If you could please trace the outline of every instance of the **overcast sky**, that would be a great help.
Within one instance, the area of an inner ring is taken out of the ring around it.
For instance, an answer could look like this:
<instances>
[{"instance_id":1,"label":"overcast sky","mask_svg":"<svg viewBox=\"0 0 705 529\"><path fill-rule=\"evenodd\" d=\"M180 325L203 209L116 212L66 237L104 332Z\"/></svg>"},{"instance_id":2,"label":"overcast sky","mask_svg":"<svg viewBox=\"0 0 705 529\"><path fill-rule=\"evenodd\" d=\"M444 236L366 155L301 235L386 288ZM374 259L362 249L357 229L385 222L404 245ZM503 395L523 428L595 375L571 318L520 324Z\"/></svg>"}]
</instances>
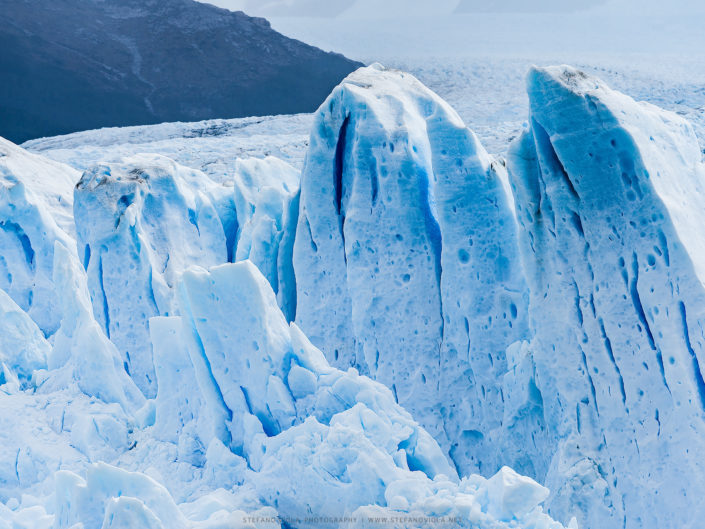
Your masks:
<instances>
[{"instance_id":1,"label":"overcast sky","mask_svg":"<svg viewBox=\"0 0 705 529\"><path fill-rule=\"evenodd\" d=\"M365 62L405 57L503 55L537 57L566 51L583 56L587 53L688 54L705 51L705 0L201 0L269 19L277 31L326 50L335 51ZM395 22L401 17L407 17L403 22Z\"/></svg>"},{"instance_id":2,"label":"overcast sky","mask_svg":"<svg viewBox=\"0 0 705 529\"><path fill-rule=\"evenodd\" d=\"M556 13L576 12L599 9L630 11L637 15L652 13L658 14L671 13L705 12L705 0L203 0L232 10L242 10L249 14L273 18L294 16L375 18L399 15L444 15L456 13L539 13L543 12Z\"/></svg>"}]
</instances>

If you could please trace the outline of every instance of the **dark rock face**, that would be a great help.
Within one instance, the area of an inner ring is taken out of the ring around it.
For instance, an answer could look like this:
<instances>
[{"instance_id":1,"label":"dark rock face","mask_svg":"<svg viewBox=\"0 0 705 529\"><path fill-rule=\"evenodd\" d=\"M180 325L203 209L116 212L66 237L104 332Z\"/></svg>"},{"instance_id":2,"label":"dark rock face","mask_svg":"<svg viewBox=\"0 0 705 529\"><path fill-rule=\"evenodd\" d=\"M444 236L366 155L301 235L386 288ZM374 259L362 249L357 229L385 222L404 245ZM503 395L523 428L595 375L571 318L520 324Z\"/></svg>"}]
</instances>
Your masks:
<instances>
[{"instance_id":1,"label":"dark rock face","mask_svg":"<svg viewBox=\"0 0 705 529\"><path fill-rule=\"evenodd\" d=\"M128 125L314 111L341 79L360 65L337 54L327 53L275 32L266 20L187 0L0 0L0 80L0 135L16 142L92 128Z\"/></svg>"}]
</instances>

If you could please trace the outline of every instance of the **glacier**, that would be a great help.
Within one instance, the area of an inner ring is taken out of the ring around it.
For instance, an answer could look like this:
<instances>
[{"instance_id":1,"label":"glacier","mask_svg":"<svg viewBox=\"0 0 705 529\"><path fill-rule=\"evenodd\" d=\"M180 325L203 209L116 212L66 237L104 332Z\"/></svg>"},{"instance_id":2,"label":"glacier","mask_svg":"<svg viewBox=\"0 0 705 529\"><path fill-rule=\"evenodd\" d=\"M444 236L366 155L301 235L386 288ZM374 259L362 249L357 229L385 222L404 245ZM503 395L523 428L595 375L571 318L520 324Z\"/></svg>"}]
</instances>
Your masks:
<instances>
[{"instance_id":1,"label":"glacier","mask_svg":"<svg viewBox=\"0 0 705 529\"><path fill-rule=\"evenodd\" d=\"M259 147L257 158L237 158L223 137L202 152L203 138L187 138L188 124L85 133L37 142L58 147L50 158L0 139L0 529L67 529L277 527L449 527L552 529L699 527L701 516L705 383L703 379L705 250L697 229L703 225L703 154L690 124L676 115L618 93L599 80L567 66L530 69L527 79L529 111L526 127L504 158L489 154L451 106L409 74L374 64L347 77L307 122L313 125L301 169L290 156L280 160ZM301 148L297 135L270 139L278 154Z\"/></svg>"}]
</instances>

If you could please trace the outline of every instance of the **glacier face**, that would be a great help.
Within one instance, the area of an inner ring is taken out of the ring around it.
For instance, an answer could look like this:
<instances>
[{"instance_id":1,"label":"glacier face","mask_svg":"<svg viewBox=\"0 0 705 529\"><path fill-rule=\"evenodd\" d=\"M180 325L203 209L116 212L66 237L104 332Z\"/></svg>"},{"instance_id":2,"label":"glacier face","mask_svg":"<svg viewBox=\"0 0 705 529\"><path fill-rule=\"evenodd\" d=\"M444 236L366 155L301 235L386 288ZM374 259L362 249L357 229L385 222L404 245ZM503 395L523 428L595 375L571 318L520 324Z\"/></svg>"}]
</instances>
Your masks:
<instances>
[{"instance_id":1,"label":"glacier face","mask_svg":"<svg viewBox=\"0 0 705 529\"><path fill-rule=\"evenodd\" d=\"M90 146L62 153L78 170L0 141L0 440L0 528L67 528L366 527L375 519L410 528L423 519L463 527L561 529L544 511L571 527L693 527L698 525L705 384L702 376L704 255L700 237L703 166L696 138L686 121L650 105L640 104L570 67L532 69L527 80L531 118L505 161L491 157L451 107L409 75L375 65L350 75L317 111L300 182L298 171L277 158L231 160L182 148L184 139L140 144L135 131L109 131ZM111 138L127 134L138 147L111 147ZM172 155L137 154L144 147Z\"/></svg>"},{"instance_id":2,"label":"glacier face","mask_svg":"<svg viewBox=\"0 0 705 529\"><path fill-rule=\"evenodd\" d=\"M391 390L355 372L335 370L295 325L287 323L269 283L252 263L245 261L206 269L195 267L182 274L178 288L183 315L150 318L159 388L156 399L138 407L140 403L107 404L101 395L96 403L66 389L32 394L4 385L0 401L16 408L22 406L29 426L44 425L37 448L54 447L48 454L27 448L16 450L16 488L7 487L15 478L5 478L7 506L1 506L8 523L32 522L26 527L138 527L142 528L247 526L247 519L265 520L257 527L279 526L280 517L302 527L321 525L305 520L310 517L358 519L372 514L364 509L382 506L387 516L449 517L460 527L521 527L562 528L537 507L549 493L544 487L505 468L491 480L476 476L459 480L437 443L394 401ZM30 490L38 496L17 501L16 490ZM53 484L54 489L42 505L41 496ZM50 472L47 480L38 484L31 481ZM111 380L115 376L106 370L99 374ZM17 415L3 414L8 421ZM83 372L73 378L80 383ZM21 429L17 441L27 434ZM48 467L26 467L40 463Z\"/></svg>"},{"instance_id":3,"label":"glacier face","mask_svg":"<svg viewBox=\"0 0 705 529\"><path fill-rule=\"evenodd\" d=\"M702 371L702 242L700 237L703 170L700 149L690 126L678 117L612 91L601 82L569 67L532 71L529 76L530 125L510 150L511 198L503 192L503 167L490 159L442 102L399 73L372 69L352 74L319 110L302 176L301 204L294 259L298 292L297 321L335 364L354 365L396 390L397 397L436 437L460 471L494 472L504 461L546 483L551 490L550 511L564 519L576 509L584 525L595 528L618 522L627 527L690 526L701 516L688 507L703 488L699 476L685 484L677 477L699 467L705 388ZM421 262L421 283L406 291L403 282ZM406 230L420 238L404 245ZM663 483L673 483L674 491L663 490ZM393 361L386 367L385 351ZM402 379L407 392L398 392Z\"/></svg>"},{"instance_id":4,"label":"glacier face","mask_svg":"<svg viewBox=\"0 0 705 529\"><path fill-rule=\"evenodd\" d=\"M71 209L73 201L72 189L79 173L69 167L29 153L6 140L0 139L0 242L2 249L0 260L0 286L35 322L47 337L51 335L59 328L57 304L52 275L55 241L69 248L76 245L71 236L75 231ZM53 175L47 183L42 175Z\"/></svg>"},{"instance_id":5,"label":"glacier face","mask_svg":"<svg viewBox=\"0 0 705 529\"><path fill-rule=\"evenodd\" d=\"M352 369L335 369L292 321L298 304L293 253L299 206L298 172L275 158L235 162L232 174L216 180L198 169L186 167L162 156L143 154L94 165L81 174L67 166L32 155L6 141L3 145L3 192L0 203L7 234L3 241L7 287L0 291L2 317L0 400L3 445L0 478L0 528L184 528L312 526L365 525L367 517L384 518L409 527L418 519L449 519L454 526L563 528L541 510L548 490L505 467L490 479L475 475L460 478L438 442L396 400L392 390Z\"/></svg>"}]
</instances>

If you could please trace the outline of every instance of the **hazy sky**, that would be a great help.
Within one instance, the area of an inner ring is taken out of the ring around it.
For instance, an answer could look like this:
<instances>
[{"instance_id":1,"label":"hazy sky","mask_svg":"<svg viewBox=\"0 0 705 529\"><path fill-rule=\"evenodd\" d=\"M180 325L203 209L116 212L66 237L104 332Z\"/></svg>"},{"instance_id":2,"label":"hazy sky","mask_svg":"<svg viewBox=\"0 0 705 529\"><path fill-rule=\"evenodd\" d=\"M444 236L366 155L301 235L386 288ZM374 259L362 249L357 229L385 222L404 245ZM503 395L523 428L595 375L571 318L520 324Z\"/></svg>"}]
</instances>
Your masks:
<instances>
[{"instance_id":1,"label":"hazy sky","mask_svg":"<svg viewBox=\"0 0 705 529\"><path fill-rule=\"evenodd\" d=\"M277 17L288 16L312 16L323 17L340 16L371 17L399 13L407 15L421 15L428 14L437 15L450 14L456 12L569 12L583 9L606 2L607 0L536 0L527 2L526 0L209 0L214 4L231 9L244 11L252 15Z\"/></svg>"},{"instance_id":2,"label":"hazy sky","mask_svg":"<svg viewBox=\"0 0 705 529\"><path fill-rule=\"evenodd\" d=\"M233 10L242 10L251 15L275 18L284 17L333 17L376 18L403 15L445 15L457 13L566 13L597 9L614 10L638 15L649 14L664 14L705 13L705 0L200 0Z\"/></svg>"},{"instance_id":3,"label":"hazy sky","mask_svg":"<svg viewBox=\"0 0 705 529\"><path fill-rule=\"evenodd\" d=\"M269 19L275 30L328 51L336 51L365 62L376 60L390 64L390 58L457 57L498 55L535 57L562 54L568 59L589 54L701 54L705 53L705 0L201 0Z\"/></svg>"}]
</instances>

